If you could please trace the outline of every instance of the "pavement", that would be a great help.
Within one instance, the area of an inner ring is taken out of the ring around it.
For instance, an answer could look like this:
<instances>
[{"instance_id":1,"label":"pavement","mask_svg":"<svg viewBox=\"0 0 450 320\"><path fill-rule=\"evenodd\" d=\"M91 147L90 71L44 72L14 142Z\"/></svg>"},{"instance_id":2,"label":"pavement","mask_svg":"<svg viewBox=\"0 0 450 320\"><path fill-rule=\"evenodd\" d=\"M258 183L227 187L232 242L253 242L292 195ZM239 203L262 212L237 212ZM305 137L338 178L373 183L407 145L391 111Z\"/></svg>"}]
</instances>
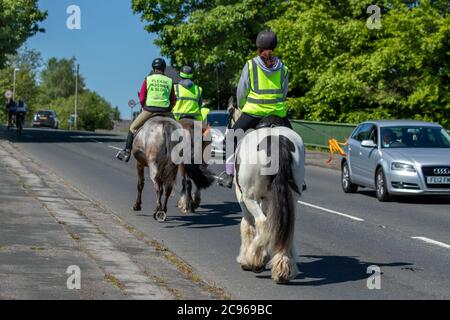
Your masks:
<instances>
[{"instance_id":1,"label":"pavement","mask_svg":"<svg viewBox=\"0 0 450 320\"><path fill-rule=\"evenodd\" d=\"M164 246L146 237L114 215L97 204L25 155L20 153L7 142L0 140L0 299L25 299L104 300L124 300L211 299L224 297L225 293L205 283L195 275L187 264L177 258ZM75 272L79 272L80 286L73 288L76 283Z\"/></svg>"},{"instance_id":2,"label":"pavement","mask_svg":"<svg viewBox=\"0 0 450 320\"><path fill-rule=\"evenodd\" d=\"M30 158L46 172L50 172L111 214L102 220L108 221L115 217L143 236L162 245L192 268L192 272L213 288L220 289L230 298L255 299L450 299L450 250L445 245L450 243L450 197L401 197L387 203L378 202L373 191L362 189L356 194L343 194L340 184L339 157L336 157L330 169L323 163L330 157L325 153L307 153L306 178L308 189L302 196L296 221L295 245L298 253L297 262L301 274L289 285L276 285L270 278L270 270L257 274L242 271L236 261L240 243L239 228L241 213L233 191L214 186L203 193L203 203L195 215L182 215L176 207L176 194L170 201L167 223L161 224L154 221L151 213L154 208L154 191L149 183L144 191L144 210L136 215L131 208L136 195L136 174L133 160L127 164L117 161L114 156L125 140L121 135L26 129L22 138L0 130L0 136L11 142L11 147ZM373 268L380 270L380 286L373 287ZM223 168L215 165L214 169L218 174ZM130 254L131 250L125 248L123 252ZM151 255L151 250L141 256Z\"/></svg>"}]
</instances>

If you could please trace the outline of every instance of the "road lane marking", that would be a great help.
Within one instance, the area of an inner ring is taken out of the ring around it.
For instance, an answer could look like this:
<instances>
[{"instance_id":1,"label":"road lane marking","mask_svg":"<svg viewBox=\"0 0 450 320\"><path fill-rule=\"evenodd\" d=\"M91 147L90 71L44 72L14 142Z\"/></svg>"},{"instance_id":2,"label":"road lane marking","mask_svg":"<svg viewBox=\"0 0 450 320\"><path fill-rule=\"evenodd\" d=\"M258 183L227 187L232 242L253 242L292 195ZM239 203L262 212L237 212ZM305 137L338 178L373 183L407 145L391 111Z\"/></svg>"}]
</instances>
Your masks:
<instances>
[{"instance_id":1,"label":"road lane marking","mask_svg":"<svg viewBox=\"0 0 450 320\"><path fill-rule=\"evenodd\" d=\"M124 149L116 147L114 146L108 146L109 148L121 151Z\"/></svg>"},{"instance_id":2,"label":"road lane marking","mask_svg":"<svg viewBox=\"0 0 450 320\"><path fill-rule=\"evenodd\" d=\"M445 243L441 242L428 238L424 237L417 236L415 237L410 237L413 239L420 240L430 244L432 244L448 249L450 249L450 245L449 245Z\"/></svg>"},{"instance_id":3,"label":"road lane marking","mask_svg":"<svg viewBox=\"0 0 450 320\"><path fill-rule=\"evenodd\" d=\"M354 220L360 222L364 222L365 220L361 218L353 216L346 214L333 210L325 208L312 204L301 201L298 201L299 204L323 211L341 216Z\"/></svg>"}]
</instances>

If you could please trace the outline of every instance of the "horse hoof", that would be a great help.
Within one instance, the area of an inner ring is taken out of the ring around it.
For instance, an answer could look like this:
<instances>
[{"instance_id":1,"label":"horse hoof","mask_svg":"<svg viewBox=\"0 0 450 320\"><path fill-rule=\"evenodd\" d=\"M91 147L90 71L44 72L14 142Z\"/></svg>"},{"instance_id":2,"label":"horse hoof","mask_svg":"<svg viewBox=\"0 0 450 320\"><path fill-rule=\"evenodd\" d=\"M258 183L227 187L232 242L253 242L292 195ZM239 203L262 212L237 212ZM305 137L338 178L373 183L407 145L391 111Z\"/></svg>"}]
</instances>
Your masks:
<instances>
[{"instance_id":1,"label":"horse hoof","mask_svg":"<svg viewBox=\"0 0 450 320\"><path fill-rule=\"evenodd\" d=\"M163 211L158 211L158 212L154 214L154 218L159 222L161 223L166 221L167 219L167 214Z\"/></svg>"},{"instance_id":2,"label":"horse hoof","mask_svg":"<svg viewBox=\"0 0 450 320\"><path fill-rule=\"evenodd\" d=\"M257 274L261 273L265 270L265 266L261 266L259 267L253 267L252 270L253 273L257 273Z\"/></svg>"},{"instance_id":3,"label":"horse hoof","mask_svg":"<svg viewBox=\"0 0 450 320\"><path fill-rule=\"evenodd\" d=\"M288 279L277 279L276 281L275 279L276 284L283 285L289 284L290 280Z\"/></svg>"},{"instance_id":4,"label":"horse hoof","mask_svg":"<svg viewBox=\"0 0 450 320\"><path fill-rule=\"evenodd\" d=\"M252 268L250 266L246 265L241 265L241 269L244 271L252 271Z\"/></svg>"},{"instance_id":5,"label":"horse hoof","mask_svg":"<svg viewBox=\"0 0 450 320\"><path fill-rule=\"evenodd\" d=\"M134 211L141 211L142 210L141 206L136 206L136 204L133 208Z\"/></svg>"}]
</instances>

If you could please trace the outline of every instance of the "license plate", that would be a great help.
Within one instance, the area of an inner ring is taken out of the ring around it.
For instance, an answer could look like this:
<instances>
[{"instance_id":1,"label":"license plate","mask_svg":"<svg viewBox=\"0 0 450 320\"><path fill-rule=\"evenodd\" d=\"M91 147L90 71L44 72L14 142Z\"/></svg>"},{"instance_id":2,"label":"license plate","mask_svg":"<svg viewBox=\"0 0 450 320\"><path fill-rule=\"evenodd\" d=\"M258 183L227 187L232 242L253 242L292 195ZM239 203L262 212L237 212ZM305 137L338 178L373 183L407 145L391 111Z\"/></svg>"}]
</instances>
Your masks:
<instances>
[{"instance_id":1,"label":"license plate","mask_svg":"<svg viewBox=\"0 0 450 320\"><path fill-rule=\"evenodd\" d=\"M47 117L40 117L41 120L47 120Z\"/></svg>"},{"instance_id":2,"label":"license plate","mask_svg":"<svg viewBox=\"0 0 450 320\"><path fill-rule=\"evenodd\" d=\"M442 177L437 176L435 177L427 177L427 183L430 184L450 184L450 177L448 176L440 176Z\"/></svg>"}]
</instances>

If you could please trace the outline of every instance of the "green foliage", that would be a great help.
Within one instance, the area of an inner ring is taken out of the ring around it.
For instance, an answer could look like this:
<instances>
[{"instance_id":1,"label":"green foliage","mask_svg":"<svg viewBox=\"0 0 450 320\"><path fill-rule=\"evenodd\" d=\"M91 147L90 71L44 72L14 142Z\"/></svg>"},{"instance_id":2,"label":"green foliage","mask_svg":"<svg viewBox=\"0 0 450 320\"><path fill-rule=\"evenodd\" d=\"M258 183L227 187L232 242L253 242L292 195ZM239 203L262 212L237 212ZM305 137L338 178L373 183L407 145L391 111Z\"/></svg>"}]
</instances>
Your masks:
<instances>
[{"instance_id":1,"label":"green foliage","mask_svg":"<svg viewBox=\"0 0 450 320\"><path fill-rule=\"evenodd\" d=\"M39 22L42 22L47 16L47 12L40 11L37 6L37 0L0 0L0 68L3 67L7 60L6 55L15 53L18 48L31 36L44 30L39 27Z\"/></svg>"},{"instance_id":2,"label":"green foliage","mask_svg":"<svg viewBox=\"0 0 450 320\"><path fill-rule=\"evenodd\" d=\"M158 34L157 43L163 54L169 57L176 66L190 64L196 66L198 82L204 87L206 99L216 99L216 71L217 67L222 104L233 91L244 62L254 55L254 43L257 33L268 26L279 34L279 47L276 52L290 68L291 74L289 108L295 116L312 120L352 122L376 118L408 118L434 120L450 128L449 51L448 41L450 30L450 23L448 1L438 0L405 1L399 0L362 1L358 0L307 0L273 1L246 0L242 1L224 0L199 1L195 0L131 0L134 13L140 13L148 31ZM381 9L381 29L370 29L365 25L370 15L366 11L370 4L377 4Z\"/></svg>"},{"instance_id":3,"label":"green foliage","mask_svg":"<svg viewBox=\"0 0 450 320\"><path fill-rule=\"evenodd\" d=\"M60 59L52 58L45 64L44 68L40 74L41 80L39 85L37 81L38 70L42 65L40 53L25 48L15 55L8 56L7 67L0 69L0 93L13 88L13 69L19 66L20 70L17 74L16 87L16 100L21 97L26 101L28 107L27 118L29 122L37 110L55 110L60 121L60 128L69 129L69 118L74 113L75 99L75 59ZM82 75L80 76L79 85L78 112L78 128L93 131L97 129L113 129L113 124L112 120L120 118L119 108L113 109L107 101L96 93L86 89ZM0 123L6 123L6 114L4 104L0 111Z\"/></svg>"},{"instance_id":4,"label":"green foliage","mask_svg":"<svg viewBox=\"0 0 450 320\"><path fill-rule=\"evenodd\" d=\"M235 1L199 1L191 0L181 1L133 0L132 5L134 12L139 13L148 24L146 28L148 32L155 32L159 35L156 43L161 49L162 54L169 57L175 66L180 67L187 64L195 67L195 74L196 80L204 89L204 98L214 100L213 105L217 105L217 82L219 82L221 104L225 105L230 95L234 93L239 75L247 59L252 57L256 48L254 44L258 32L265 28L265 23L274 17L283 8L278 1L255 0Z\"/></svg>"},{"instance_id":5,"label":"green foliage","mask_svg":"<svg viewBox=\"0 0 450 320\"><path fill-rule=\"evenodd\" d=\"M46 64L45 68L41 74L41 86L44 93L45 91L45 98L49 99L50 101L59 98L66 98L74 95L76 80L76 58L66 59L62 59L50 58ZM78 81L78 90L82 93L85 89L84 77L80 76Z\"/></svg>"},{"instance_id":6,"label":"green foliage","mask_svg":"<svg viewBox=\"0 0 450 320\"><path fill-rule=\"evenodd\" d=\"M90 91L86 91L78 96L78 128L90 131L94 131L97 129L111 130L113 128L112 115L113 112L110 104L103 98L96 93ZM74 113L75 99L74 95L67 98L57 98L50 103L46 109L56 110L60 124L60 128L69 129L69 118Z\"/></svg>"},{"instance_id":7,"label":"green foliage","mask_svg":"<svg viewBox=\"0 0 450 320\"><path fill-rule=\"evenodd\" d=\"M411 9L402 1L383 1L377 4L382 8L381 22L383 27L378 30L369 30L366 26L367 15L364 10L370 5L370 1L340 1L338 7L334 1L294 1L284 15L270 23L273 29L278 32L280 39L279 54L292 70L292 93L298 97L288 102L295 115L314 120L353 122L376 118L409 118L434 120L450 128L449 72L448 57L449 53L448 44L450 20L442 1L420 1L420 5Z\"/></svg>"}]
</instances>

